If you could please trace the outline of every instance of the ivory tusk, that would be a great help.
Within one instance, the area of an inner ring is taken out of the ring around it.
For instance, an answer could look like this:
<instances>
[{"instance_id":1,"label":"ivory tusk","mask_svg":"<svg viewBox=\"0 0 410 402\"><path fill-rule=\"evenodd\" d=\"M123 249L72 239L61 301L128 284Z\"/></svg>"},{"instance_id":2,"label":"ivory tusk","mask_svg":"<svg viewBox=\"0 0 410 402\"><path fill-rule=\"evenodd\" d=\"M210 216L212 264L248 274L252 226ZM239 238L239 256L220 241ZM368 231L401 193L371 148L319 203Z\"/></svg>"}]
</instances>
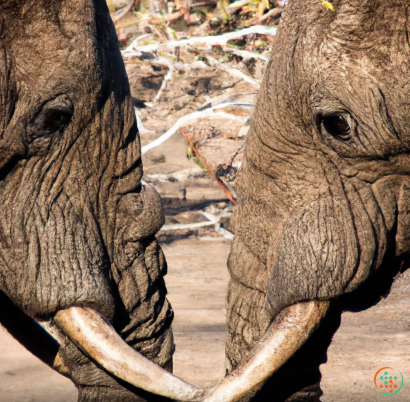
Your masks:
<instances>
[{"instance_id":1,"label":"ivory tusk","mask_svg":"<svg viewBox=\"0 0 410 402\"><path fill-rule=\"evenodd\" d=\"M126 344L109 323L94 310L87 308L73 307L60 311L55 315L54 320L57 326L84 352L110 373L130 384L145 391L179 401L192 401L197 400L204 394L202 390L178 378L146 358Z\"/></svg>"},{"instance_id":2,"label":"ivory tusk","mask_svg":"<svg viewBox=\"0 0 410 402\"><path fill-rule=\"evenodd\" d=\"M264 382L288 360L307 340L316 329L328 310L329 302L304 302L292 306L285 309L272 323L265 334L248 355L239 365L235 370L224 379L214 389L202 402L233 402L237 401L253 389Z\"/></svg>"}]
</instances>

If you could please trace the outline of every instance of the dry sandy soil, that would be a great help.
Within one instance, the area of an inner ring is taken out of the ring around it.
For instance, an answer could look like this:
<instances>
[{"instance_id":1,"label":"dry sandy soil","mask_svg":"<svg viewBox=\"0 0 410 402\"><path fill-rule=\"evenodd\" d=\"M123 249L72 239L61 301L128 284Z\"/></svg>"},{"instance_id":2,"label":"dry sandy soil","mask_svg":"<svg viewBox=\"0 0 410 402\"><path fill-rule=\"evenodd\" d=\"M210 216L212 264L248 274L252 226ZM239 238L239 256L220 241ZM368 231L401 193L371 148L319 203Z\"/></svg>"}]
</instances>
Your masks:
<instances>
[{"instance_id":1,"label":"dry sandy soil","mask_svg":"<svg viewBox=\"0 0 410 402\"><path fill-rule=\"evenodd\" d=\"M221 378L224 373L225 314L224 301L228 275L225 264L230 245L229 240L200 240L193 237L163 246L169 263L169 272L167 278L169 297L176 313L174 328L177 347L175 357L175 373L180 376L199 385L209 385ZM374 375L378 369L388 366L401 370L405 379L402 392L386 400L405 402L410 400L410 271L398 280L388 299L365 312L344 314L341 327L335 336L329 351L328 363L322 367L324 396L323 402L365 402L384 401L386 397L378 394L373 382ZM76 402L76 390L68 380L55 373L32 356L4 331L0 328L0 402Z\"/></svg>"}]
</instances>

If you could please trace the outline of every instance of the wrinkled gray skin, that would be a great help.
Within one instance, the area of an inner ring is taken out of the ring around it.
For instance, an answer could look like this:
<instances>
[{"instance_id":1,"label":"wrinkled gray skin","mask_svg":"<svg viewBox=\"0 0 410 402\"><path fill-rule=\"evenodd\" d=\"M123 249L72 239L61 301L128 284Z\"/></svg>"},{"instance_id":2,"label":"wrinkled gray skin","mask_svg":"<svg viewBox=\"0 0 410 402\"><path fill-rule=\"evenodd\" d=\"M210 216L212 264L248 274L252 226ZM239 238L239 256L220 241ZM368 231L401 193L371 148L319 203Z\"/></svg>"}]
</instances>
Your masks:
<instances>
[{"instance_id":1,"label":"wrinkled gray skin","mask_svg":"<svg viewBox=\"0 0 410 402\"><path fill-rule=\"evenodd\" d=\"M334 12L325 8L320 0L291 0L284 12L264 79L247 145L245 159L238 176L239 201L233 216L234 241L229 259L230 281L227 304L228 314L227 369L232 370L263 335L272 319L285 307L305 300L332 300L333 309L321 329L256 395L253 400L298 401L318 401L321 394L319 364L325 360L326 349L339 323L341 308L366 308L361 299L371 304L391 285L392 279L408 258L410 247L410 102L410 29L408 0L333 0ZM344 116L351 128L350 137L333 129L325 122Z\"/></svg>"},{"instance_id":2,"label":"wrinkled gray skin","mask_svg":"<svg viewBox=\"0 0 410 402\"><path fill-rule=\"evenodd\" d=\"M164 222L160 200L154 190L140 187L142 172L139 140L127 77L119 51L115 31L104 0L0 0L0 289L27 315L38 320L50 318L59 310L72 306L91 307L105 316L128 343L148 358L167 368L171 368L173 345L171 329L172 311L165 297L166 293L163 277L166 272L166 262L154 235ZM68 369L67 374L79 388L79 401L141 401L141 391L124 386L95 365L69 341L60 352ZM8 320L3 304L2 318Z\"/></svg>"}]
</instances>

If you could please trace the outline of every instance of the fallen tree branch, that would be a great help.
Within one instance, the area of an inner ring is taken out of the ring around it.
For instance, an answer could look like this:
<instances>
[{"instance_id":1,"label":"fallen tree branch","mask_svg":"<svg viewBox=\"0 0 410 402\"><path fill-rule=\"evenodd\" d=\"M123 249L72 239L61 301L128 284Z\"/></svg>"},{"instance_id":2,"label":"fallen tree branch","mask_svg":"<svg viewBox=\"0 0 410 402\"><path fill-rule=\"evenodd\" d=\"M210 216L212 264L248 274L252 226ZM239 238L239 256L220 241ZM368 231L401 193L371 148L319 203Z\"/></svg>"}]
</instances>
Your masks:
<instances>
[{"instance_id":1,"label":"fallen tree branch","mask_svg":"<svg viewBox=\"0 0 410 402\"><path fill-rule=\"evenodd\" d=\"M140 134L150 133L154 133L156 132L145 128L143 125L142 121L138 113L137 108L134 107L135 114L137 123L138 130Z\"/></svg>"},{"instance_id":2,"label":"fallen tree branch","mask_svg":"<svg viewBox=\"0 0 410 402\"><path fill-rule=\"evenodd\" d=\"M246 118L241 117L226 113L222 112L213 113L213 107L204 111L200 111L192 113L182 117L166 132L158 138L150 143L146 145L141 148L141 154L143 155L153 148L157 147L173 136L180 128L189 123L196 120L203 118L209 118L209 117L225 119L234 120L246 120Z\"/></svg>"},{"instance_id":3,"label":"fallen tree branch","mask_svg":"<svg viewBox=\"0 0 410 402\"><path fill-rule=\"evenodd\" d=\"M236 201L233 195L230 190L226 187L222 181L220 181L216 174L210 166L207 161L199 152L197 148L193 143L189 136L184 130L181 126L180 130L181 132L187 140L191 148L211 176L217 183L225 193L229 200L235 205Z\"/></svg>"},{"instance_id":4,"label":"fallen tree branch","mask_svg":"<svg viewBox=\"0 0 410 402\"><path fill-rule=\"evenodd\" d=\"M192 229L215 225L215 222L207 221L203 222L186 224L176 224L164 225L160 231L178 230L185 229Z\"/></svg>"},{"instance_id":5,"label":"fallen tree branch","mask_svg":"<svg viewBox=\"0 0 410 402\"><path fill-rule=\"evenodd\" d=\"M235 239L234 238L234 234L227 230L219 226L215 228L215 231L223 236L223 238L231 240Z\"/></svg>"},{"instance_id":6,"label":"fallen tree branch","mask_svg":"<svg viewBox=\"0 0 410 402\"><path fill-rule=\"evenodd\" d=\"M218 62L217 60L212 57L208 56L207 58L211 66L215 66L215 67L225 71L232 75L233 76L240 78L245 81L250 83L259 89L260 87L260 83L255 80L247 75L238 70L235 69L227 66Z\"/></svg>"},{"instance_id":7,"label":"fallen tree branch","mask_svg":"<svg viewBox=\"0 0 410 402\"><path fill-rule=\"evenodd\" d=\"M251 0L238 0L240 1L236 1L228 5L228 9L232 11L233 12L247 5L250 1Z\"/></svg>"},{"instance_id":8,"label":"fallen tree branch","mask_svg":"<svg viewBox=\"0 0 410 402\"><path fill-rule=\"evenodd\" d=\"M219 45L224 46L230 40L250 34L272 35L272 36L276 35L277 28L275 27L257 25L244 29L227 33L222 35L202 37L195 37L188 39L183 39L179 41L174 41L160 44L156 44L141 46L136 46L135 41L132 42L127 48L122 51L123 57L132 56L135 51L151 52L158 51L164 51L168 49L172 49L178 47L192 45L198 43L205 43L209 45Z\"/></svg>"},{"instance_id":9,"label":"fallen tree branch","mask_svg":"<svg viewBox=\"0 0 410 402\"><path fill-rule=\"evenodd\" d=\"M258 58L266 62L269 60L264 56L260 54L244 50L236 49L224 45L223 47L222 45L223 50L226 52L232 53L242 57L246 59L254 58Z\"/></svg>"},{"instance_id":10,"label":"fallen tree branch","mask_svg":"<svg viewBox=\"0 0 410 402\"><path fill-rule=\"evenodd\" d=\"M217 216L208 212L200 211L202 215L204 215L209 221L202 222L183 224L171 224L163 226L160 231L178 230L183 229L192 229L209 226L215 225L219 223L222 218L231 216L231 213L224 210L220 216ZM217 233L224 234L227 232L233 236L231 233L221 228L216 228ZM229 238L231 237L226 237Z\"/></svg>"},{"instance_id":11,"label":"fallen tree branch","mask_svg":"<svg viewBox=\"0 0 410 402\"><path fill-rule=\"evenodd\" d=\"M256 96L258 92L256 91L252 93L244 93L225 95L227 94L220 95L210 99L199 107L197 110L199 111L207 109L213 107L213 108L217 107L220 108L222 104L242 103L255 105L254 101Z\"/></svg>"},{"instance_id":12,"label":"fallen tree branch","mask_svg":"<svg viewBox=\"0 0 410 402\"><path fill-rule=\"evenodd\" d=\"M160 98L160 97L168 82L172 80L174 70L173 66L171 62L165 58L162 57L158 59L163 61L165 65L167 65L169 69L163 80L160 88L155 97L152 104L156 104Z\"/></svg>"},{"instance_id":13,"label":"fallen tree branch","mask_svg":"<svg viewBox=\"0 0 410 402\"><path fill-rule=\"evenodd\" d=\"M260 23L265 21L269 19L270 18L277 18L281 15L282 11L282 8L274 8L270 10L265 14L260 17L259 20Z\"/></svg>"},{"instance_id":14,"label":"fallen tree branch","mask_svg":"<svg viewBox=\"0 0 410 402\"><path fill-rule=\"evenodd\" d=\"M112 19L114 24L124 17L131 9L133 5L139 1L140 0L129 0L127 4L121 9L112 15Z\"/></svg>"},{"instance_id":15,"label":"fallen tree branch","mask_svg":"<svg viewBox=\"0 0 410 402\"><path fill-rule=\"evenodd\" d=\"M245 26L251 26L255 24L261 24L268 20L270 18L274 19L275 18L279 18L282 13L282 8L277 7L270 10L265 14L252 18L244 23Z\"/></svg>"},{"instance_id":16,"label":"fallen tree branch","mask_svg":"<svg viewBox=\"0 0 410 402\"><path fill-rule=\"evenodd\" d=\"M254 103L244 102L228 102L224 103L220 103L213 106L208 106L201 109L202 110L206 110L210 108L211 108L214 110L231 107L250 107L252 108L256 106Z\"/></svg>"}]
</instances>

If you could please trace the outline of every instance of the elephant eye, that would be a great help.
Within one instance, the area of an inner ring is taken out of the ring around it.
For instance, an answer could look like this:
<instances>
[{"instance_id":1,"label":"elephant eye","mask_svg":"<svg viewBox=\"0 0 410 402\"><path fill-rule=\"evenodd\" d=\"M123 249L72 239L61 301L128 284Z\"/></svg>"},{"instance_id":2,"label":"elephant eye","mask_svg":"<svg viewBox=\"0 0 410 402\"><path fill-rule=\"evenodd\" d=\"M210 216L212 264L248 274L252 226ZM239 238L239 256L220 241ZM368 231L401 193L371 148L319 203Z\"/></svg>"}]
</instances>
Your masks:
<instances>
[{"instance_id":1,"label":"elephant eye","mask_svg":"<svg viewBox=\"0 0 410 402\"><path fill-rule=\"evenodd\" d=\"M325 131L330 135L340 140L345 141L349 140L351 137L351 127L347 118L343 115L338 113L331 114L325 115L320 116L318 127L321 132Z\"/></svg>"},{"instance_id":2,"label":"elephant eye","mask_svg":"<svg viewBox=\"0 0 410 402\"><path fill-rule=\"evenodd\" d=\"M71 109L61 108L54 108L45 111L43 119L43 130L51 133L56 131L68 125L71 120L73 114Z\"/></svg>"},{"instance_id":3,"label":"elephant eye","mask_svg":"<svg viewBox=\"0 0 410 402\"><path fill-rule=\"evenodd\" d=\"M39 138L44 137L48 137L65 128L70 123L74 113L74 108L72 102L68 97L62 95L46 103L35 118L33 122L29 125L27 134L29 144Z\"/></svg>"}]
</instances>

